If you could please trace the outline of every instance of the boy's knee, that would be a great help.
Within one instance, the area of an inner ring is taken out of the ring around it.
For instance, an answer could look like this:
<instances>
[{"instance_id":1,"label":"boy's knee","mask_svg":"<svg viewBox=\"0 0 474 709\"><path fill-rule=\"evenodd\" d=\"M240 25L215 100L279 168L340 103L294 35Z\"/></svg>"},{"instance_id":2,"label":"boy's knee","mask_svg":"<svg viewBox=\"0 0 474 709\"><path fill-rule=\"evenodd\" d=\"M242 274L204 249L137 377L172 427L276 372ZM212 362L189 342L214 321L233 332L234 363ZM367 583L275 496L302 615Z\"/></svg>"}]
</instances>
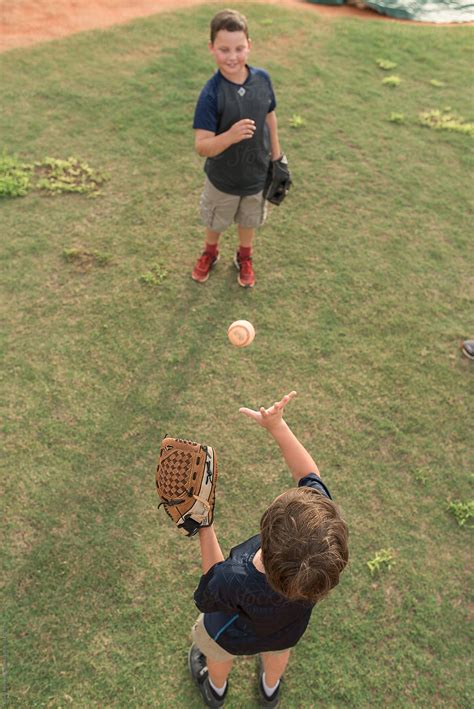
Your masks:
<instances>
[{"instance_id":1,"label":"boy's knee","mask_svg":"<svg viewBox=\"0 0 474 709\"><path fill-rule=\"evenodd\" d=\"M285 649L283 650L263 652L261 653L262 659L278 659L283 660L289 657L291 650L289 649Z\"/></svg>"}]
</instances>

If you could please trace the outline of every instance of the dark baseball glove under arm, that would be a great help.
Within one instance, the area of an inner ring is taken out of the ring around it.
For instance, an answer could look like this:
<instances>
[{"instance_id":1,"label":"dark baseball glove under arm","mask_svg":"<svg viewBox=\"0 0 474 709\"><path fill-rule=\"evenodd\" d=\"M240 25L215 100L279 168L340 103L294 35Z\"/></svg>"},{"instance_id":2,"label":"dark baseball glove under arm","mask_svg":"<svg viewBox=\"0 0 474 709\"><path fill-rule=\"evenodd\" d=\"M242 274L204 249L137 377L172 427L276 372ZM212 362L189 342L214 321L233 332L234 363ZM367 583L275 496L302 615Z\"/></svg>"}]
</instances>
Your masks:
<instances>
[{"instance_id":1,"label":"dark baseball glove under arm","mask_svg":"<svg viewBox=\"0 0 474 709\"><path fill-rule=\"evenodd\" d=\"M264 190L264 198L273 204L278 205L284 200L292 184L291 174L289 170L287 157L283 154L278 160L271 161L268 170L266 184Z\"/></svg>"},{"instance_id":2,"label":"dark baseball glove under arm","mask_svg":"<svg viewBox=\"0 0 474 709\"><path fill-rule=\"evenodd\" d=\"M213 521L217 475L217 459L215 450L211 447L190 441L169 437L162 440L156 474L156 485L158 494L161 500L159 507L163 505L165 510L180 530L187 536L194 536L200 527L210 526Z\"/></svg>"}]
</instances>

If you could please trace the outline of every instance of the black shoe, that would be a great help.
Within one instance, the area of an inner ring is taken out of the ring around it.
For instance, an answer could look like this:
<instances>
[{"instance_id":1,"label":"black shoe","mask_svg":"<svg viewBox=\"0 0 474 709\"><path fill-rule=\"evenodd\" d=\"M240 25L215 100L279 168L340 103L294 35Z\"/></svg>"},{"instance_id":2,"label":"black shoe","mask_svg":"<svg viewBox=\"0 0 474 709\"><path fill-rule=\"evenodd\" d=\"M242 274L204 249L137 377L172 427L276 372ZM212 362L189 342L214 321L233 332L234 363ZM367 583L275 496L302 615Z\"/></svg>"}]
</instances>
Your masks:
<instances>
[{"instance_id":1,"label":"black shoe","mask_svg":"<svg viewBox=\"0 0 474 709\"><path fill-rule=\"evenodd\" d=\"M268 709L272 709L279 706L280 694L281 683L283 678L281 678L277 688L271 696L268 696L265 692L263 686L263 675L264 671L261 665L259 676L259 686L258 684L260 702L259 705L260 707Z\"/></svg>"},{"instance_id":2,"label":"black shoe","mask_svg":"<svg viewBox=\"0 0 474 709\"><path fill-rule=\"evenodd\" d=\"M223 696L221 698L210 686L205 656L194 643L190 649L188 655L188 666L193 679L197 685L206 706L214 708L223 707L228 688L228 683Z\"/></svg>"},{"instance_id":3,"label":"black shoe","mask_svg":"<svg viewBox=\"0 0 474 709\"><path fill-rule=\"evenodd\" d=\"M461 348L464 355L470 359L474 359L474 340L467 340L462 343L462 347Z\"/></svg>"}]
</instances>

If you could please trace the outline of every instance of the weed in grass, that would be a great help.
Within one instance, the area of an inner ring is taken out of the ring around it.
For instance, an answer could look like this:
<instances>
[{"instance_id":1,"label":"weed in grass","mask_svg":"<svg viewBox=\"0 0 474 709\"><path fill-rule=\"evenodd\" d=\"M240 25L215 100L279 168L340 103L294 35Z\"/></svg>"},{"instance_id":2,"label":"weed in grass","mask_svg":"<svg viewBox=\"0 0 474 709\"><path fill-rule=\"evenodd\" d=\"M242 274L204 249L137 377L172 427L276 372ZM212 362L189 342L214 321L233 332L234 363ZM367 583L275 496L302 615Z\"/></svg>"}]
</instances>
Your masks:
<instances>
[{"instance_id":1,"label":"weed in grass","mask_svg":"<svg viewBox=\"0 0 474 709\"><path fill-rule=\"evenodd\" d=\"M0 197L15 197L27 195L30 185L30 177L32 166L22 163L17 157L5 154L0 157Z\"/></svg>"},{"instance_id":2,"label":"weed in grass","mask_svg":"<svg viewBox=\"0 0 474 709\"><path fill-rule=\"evenodd\" d=\"M80 248L73 247L73 248L64 248L62 255L65 261L69 263L74 263L82 268L86 268L93 265L97 265L99 267L106 267L111 262L112 256L111 254L94 250L87 250Z\"/></svg>"},{"instance_id":3,"label":"weed in grass","mask_svg":"<svg viewBox=\"0 0 474 709\"><path fill-rule=\"evenodd\" d=\"M63 258L68 262L73 262L79 260L84 252L80 249L78 248L65 248L63 251Z\"/></svg>"},{"instance_id":4,"label":"weed in grass","mask_svg":"<svg viewBox=\"0 0 474 709\"><path fill-rule=\"evenodd\" d=\"M395 563L394 559L394 555L392 551L387 549L382 549L377 551L373 559L367 561L367 565L369 569L372 576L376 573L380 573L384 568L390 570Z\"/></svg>"},{"instance_id":5,"label":"weed in grass","mask_svg":"<svg viewBox=\"0 0 474 709\"><path fill-rule=\"evenodd\" d=\"M165 279L168 274L166 270L162 264L158 263L152 265L151 270L141 275L139 279L143 284L150 286L160 286Z\"/></svg>"},{"instance_id":6,"label":"weed in grass","mask_svg":"<svg viewBox=\"0 0 474 709\"><path fill-rule=\"evenodd\" d=\"M397 63L390 60L385 59L381 58L376 59L376 61L378 67L385 71L388 71L393 69L397 67Z\"/></svg>"},{"instance_id":7,"label":"weed in grass","mask_svg":"<svg viewBox=\"0 0 474 709\"><path fill-rule=\"evenodd\" d=\"M95 251L92 252L96 262L97 266L102 267L102 268L107 266L111 262L112 256L111 254L95 250Z\"/></svg>"},{"instance_id":8,"label":"weed in grass","mask_svg":"<svg viewBox=\"0 0 474 709\"><path fill-rule=\"evenodd\" d=\"M71 193L86 194L90 196L99 196L99 188L107 178L104 174L94 170L85 163L73 157L65 160L48 157L33 165L22 163L14 156L4 154L0 159L0 197L11 197L24 196L32 188L46 191L50 194Z\"/></svg>"},{"instance_id":9,"label":"weed in grass","mask_svg":"<svg viewBox=\"0 0 474 709\"><path fill-rule=\"evenodd\" d=\"M102 173L93 169L86 163L75 157L71 157L66 160L47 157L43 161L35 163L35 171L38 178L36 185L38 189L47 191L50 195L54 195L64 193L73 193L86 194L92 197L100 195L99 187L106 181L107 177Z\"/></svg>"},{"instance_id":10,"label":"weed in grass","mask_svg":"<svg viewBox=\"0 0 474 709\"><path fill-rule=\"evenodd\" d=\"M474 500L469 502L464 503L460 501L458 502L448 500L447 509L452 512L459 526L463 527L470 519L474 517ZM466 525L470 528L474 528L474 525L470 524L471 525Z\"/></svg>"},{"instance_id":11,"label":"weed in grass","mask_svg":"<svg viewBox=\"0 0 474 709\"><path fill-rule=\"evenodd\" d=\"M413 471L413 476L416 481L419 482L424 485L426 484L429 478L428 472L426 468L418 468Z\"/></svg>"},{"instance_id":12,"label":"weed in grass","mask_svg":"<svg viewBox=\"0 0 474 709\"><path fill-rule=\"evenodd\" d=\"M293 128L297 129L303 127L306 123L305 119L301 116L298 114L293 114L289 120L289 125Z\"/></svg>"},{"instance_id":13,"label":"weed in grass","mask_svg":"<svg viewBox=\"0 0 474 709\"><path fill-rule=\"evenodd\" d=\"M401 82L401 80L399 76L395 75L391 75L386 77L382 80L382 84L392 87L394 87L398 86Z\"/></svg>"},{"instance_id":14,"label":"weed in grass","mask_svg":"<svg viewBox=\"0 0 474 709\"><path fill-rule=\"evenodd\" d=\"M444 110L434 109L420 113L419 118L420 124L426 127L437 130L445 130L462 133L468 135L474 135L474 123L465 123L463 117L455 113L451 112L451 107L446 107Z\"/></svg>"},{"instance_id":15,"label":"weed in grass","mask_svg":"<svg viewBox=\"0 0 474 709\"><path fill-rule=\"evenodd\" d=\"M398 124L403 124L405 121L405 116L403 113L393 112L390 115L389 120L390 122Z\"/></svg>"},{"instance_id":16,"label":"weed in grass","mask_svg":"<svg viewBox=\"0 0 474 709\"><path fill-rule=\"evenodd\" d=\"M439 88L445 86L445 82L434 79L431 79L429 83L434 87Z\"/></svg>"},{"instance_id":17,"label":"weed in grass","mask_svg":"<svg viewBox=\"0 0 474 709\"><path fill-rule=\"evenodd\" d=\"M263 26L268 26L273 24L273 20L269 18L264 18L266 19L262 19L259 24Z\"/></svg>"}]
</instances>

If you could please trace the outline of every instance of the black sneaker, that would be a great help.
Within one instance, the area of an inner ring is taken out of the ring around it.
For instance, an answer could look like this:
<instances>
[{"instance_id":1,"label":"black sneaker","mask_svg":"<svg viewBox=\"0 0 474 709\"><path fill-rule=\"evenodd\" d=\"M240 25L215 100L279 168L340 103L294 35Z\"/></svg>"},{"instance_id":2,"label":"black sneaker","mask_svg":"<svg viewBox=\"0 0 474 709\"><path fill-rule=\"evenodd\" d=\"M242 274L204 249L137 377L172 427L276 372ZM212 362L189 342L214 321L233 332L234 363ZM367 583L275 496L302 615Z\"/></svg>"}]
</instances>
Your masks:
<instances>
[{"instance_id":1,"label":"black sneaker","mask_svg":"<svg viewBox=\"0 0 474 709\"><path fill-rule=\"evenodd\" d=\"M260 667L258 690L259 688L260 707L268 709L278 707L280 698L280 690L283 677L281 678L277 688L271 696L268 696L265 692L263 686L263 672L264 674L263 666Z\"/></svg>"},{"instance_id":2,"label":"black sneaker","mask_svg":"<svg viewBox=\"0 0 474 709\"><path fill-rule=\"evenodd\" d=\"M467 340L462 343L462 347L461 348L464 355L470 359L474 359L474 340Z\"/></svg>"},{"instance_id":3,"label":"black sneaker","mask_svg":"<svg viewBox=\"0 0 474 709\"><path fill-rule=\"evenodd\" d=\"M206 658L196 645L192 644L188 654L188 666L193 679L197 685L206 706L214 708L223 707L228 689L228 682L223 696L221 698L212 688L209 682L208 671L206 663Z\"/></svg>"}]
</instances>

